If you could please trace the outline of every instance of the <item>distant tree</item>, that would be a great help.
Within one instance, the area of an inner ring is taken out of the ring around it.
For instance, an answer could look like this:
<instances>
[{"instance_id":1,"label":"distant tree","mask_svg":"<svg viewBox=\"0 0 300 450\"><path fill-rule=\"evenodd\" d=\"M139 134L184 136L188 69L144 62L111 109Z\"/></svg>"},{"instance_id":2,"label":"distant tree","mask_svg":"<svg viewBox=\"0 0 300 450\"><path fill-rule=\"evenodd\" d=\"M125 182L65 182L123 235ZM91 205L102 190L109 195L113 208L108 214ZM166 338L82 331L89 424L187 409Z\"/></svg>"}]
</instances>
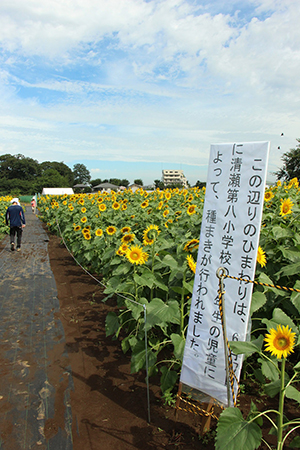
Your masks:
<instances>
[{"instance_id":1,"label":"distant tree","mask_svg":"<svg viewBox=\"0 0 300 450\"><path fill-rule=\"evenodd\" d=\"M53 169L46 169L41 176L37 178L33 185L34 192L42 192L42 188L68 187L68 181L67 177L62 176L57 170Z\"/></svg>"},{"instance_id":2,"label":"distant tree","mask_svg":"<svg viewBox=\"0 0 300 450\"><path fill-rule=\"evenodd\" d=\"M158 188L162 190L164 189L164 184L161 180L157 179L155 180L154 181L155 186L156 190Z\"/></svg>"},{"instance_id":3,"label":"distant tree","mask_svg":"<svg viewBox=\"0 0 300 450\"><path fill-rule=\"evenodd\" d=\"M197 181L195 185L195 187L199 187L200 189L204 187L206 187L206 182L202 182L198 180Z\"/></svg>"},{"instance_id":4,"label":"distant tree","mask_svg":"<svg viewBox=\"0 0 300 450\"><path fill-rule=\"evenodd\" d=\"M41 174L43 174L46 170L53 169L55 170L62 176L67 180L67 184L63 187L72 187L74 183L74 176L73 172L67 165L62 162L55 162L46 161L40 164L40 166L42 171Z\"/></svg>"},{"instance_id":5,"label":"distant tree","mask_svg":"<svg viewBox=\"0 0 300 450\"><path fill-rule=\"evenodd\" d=\"M120 186L128 187L129 185L129 180L125 179L121 179L120 182Z\"/></svg>"},{"instance_id":6,"label":"distant tree","mask_svg":"<svg viewBox=\"0 0 300 450\"><path fill-rule=\"evenodd\" d=\"M296 147L285 153L282 155L283 166L281 169L274 173L278 180L282 179L286 181L296 177L300 181L300 145L298 144ZM300 139L296 139L298 143L300 144Z\"/></svg>"},{"instance_id":7,"label":"distant tree","mask_svg":"<svg viewBox=\"0 0 300 450\"><path fill-rule=\"evenodd\" d=\"M121 180L117 178L110 178L109 181L109 183L113 184L117 186L121 186L120 185Z\"/></svg>"},{"instance_id":8,"label":"distant tree","mask_svg":"<svg viewBox=\"0 0 300 450\"><path fill-rule=\"evenodd\" d=\"M32 180L37 177L40 173L40 167L38 161L20 154L14 155L6 154L1 156L0 157L0 178L9 179Z\"/></svg>"},{"instance_id":9,"label":"distant tree","mask_svg":"<svg viewBox=\"0 0 300 450\"><path fill-rule=\"evenodd\" d=\"M143 186L143 182L142 179L136 179L135 181L134 179L134 184L141 186Z\"/></svg>"},{"instance_id":10,"label":"distant tree","mask_svg":"<svg viewBox=\"0 0 300 450\"><path fill-rule=\"evenodd\" d=\"M74 184L74 185L79 184L89 184L91 177L90 173L86 166L83 164L78 163L73 166Z\"/></svg>"},{"instance_id":11,"label":"distant tree","mask_svg":"<svg viewBox=\"0 0 300 450\"><path fill-rule=\"evenodd\" d=\"M93 180L91 180L90 183L92 187L94 187L102 183L102 180L99 178Z\"/></svg>"},{"instance_id":12,"label":"distant tree","mask_svg":"<svg viewBox=\"0 0 300 450\"><path fill-rule=\"evenodd\" d=\"M15 197L19 197L21 195L31 195L35 192L31 181L19 179L18 178L14 179L10 179L0 178L0 195L11 195Z\"/></svg>"},{"instance_id":13,"label":"distant tree","mask_svg":"<svg viewBox=\"0 0 300 450\"><path fill-rule=\"evenodd\" d=\"M169 183L164 187L166 188L173 189L177 189L175 188L181 189L183 188L183 184L181 183Z\"/></svg>"}]
</instances>

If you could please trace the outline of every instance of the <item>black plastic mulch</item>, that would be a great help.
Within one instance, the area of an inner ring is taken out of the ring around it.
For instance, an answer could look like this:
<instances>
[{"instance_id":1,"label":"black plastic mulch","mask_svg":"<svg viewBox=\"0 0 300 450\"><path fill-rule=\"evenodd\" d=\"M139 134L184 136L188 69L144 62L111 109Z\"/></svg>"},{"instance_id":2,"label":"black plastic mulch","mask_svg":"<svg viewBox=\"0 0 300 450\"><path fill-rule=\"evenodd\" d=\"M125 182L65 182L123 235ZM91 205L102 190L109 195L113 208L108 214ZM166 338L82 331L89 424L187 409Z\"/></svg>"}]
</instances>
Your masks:
<instances>
[{"instance_id":1,"label":"black plastic mulch","mask_svg":"<svg viewBox=\"0 0 300 450\"><path fill-rule=\"evenodd\" d=\"M72 417L70 403L70 391L73 387L71 372L65 364L61 364L61 371L54 381L51 368L53 363L53 354L57 353L62 360L67 361L67 356L64 352L64 332L61 322L55 317L59 309L55 280L51 269L47 249L48 238L38 218L30 210L26 212L26 227L23 233L21 252L11 251L8 236L4 239L5 247L0 254L0 339L1 344L0 357L0 448L4 450L34 449L65 450L72 450ZM55 399L58 389L63 386L64 411L58 413L63 415L63 425L53 429L48 425L57 413Z\"/></svg>"}]
</instances>

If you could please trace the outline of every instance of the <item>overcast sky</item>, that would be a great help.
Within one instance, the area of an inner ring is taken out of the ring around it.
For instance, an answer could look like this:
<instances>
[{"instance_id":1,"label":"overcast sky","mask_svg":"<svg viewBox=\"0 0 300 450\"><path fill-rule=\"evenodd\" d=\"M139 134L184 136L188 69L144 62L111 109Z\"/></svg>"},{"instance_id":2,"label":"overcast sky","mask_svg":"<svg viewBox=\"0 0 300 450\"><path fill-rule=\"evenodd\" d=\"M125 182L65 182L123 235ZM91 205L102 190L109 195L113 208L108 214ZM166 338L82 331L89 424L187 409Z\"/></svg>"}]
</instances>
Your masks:
<instances>
[{"instance_id":1,"label":"overcast sky","mask_svg":"<svg viewBox=\"0 0 300 450\"><path fill-rule=\"evenodd\" d=\"M130 182L139 177L147 184L161 178L161 169L182 169L191 184L206 179L209 151L211 143L262 141L271 141L271 149L268 176L282 165L281 155L297 145L296 139L300 137L300 5L298 0L16 0L0 0L0 154L22 154L40 161L62 161L71 167L81 162L90 170L92 178L127 178Z\"/></svg>"}]
</instances>

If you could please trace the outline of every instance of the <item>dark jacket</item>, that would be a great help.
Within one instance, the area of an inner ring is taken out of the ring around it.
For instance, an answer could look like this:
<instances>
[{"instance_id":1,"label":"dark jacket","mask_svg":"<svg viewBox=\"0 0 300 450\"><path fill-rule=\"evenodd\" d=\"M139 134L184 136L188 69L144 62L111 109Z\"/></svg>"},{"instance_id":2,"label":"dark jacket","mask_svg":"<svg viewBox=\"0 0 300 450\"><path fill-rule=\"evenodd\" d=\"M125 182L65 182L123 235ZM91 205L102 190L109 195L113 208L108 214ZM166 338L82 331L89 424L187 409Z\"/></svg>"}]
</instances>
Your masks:
<instances>
[{"instance_id":1,"label":"dark jacket","mask_svg":"<svg viewBox=\"0 0 300 450\"><path fill-rule=\"evenodd\" d=\"M10 227L21 227L23 223L24 225L25 223L25 217L24 212L22 207L18 205L12 205L7 208L6 213L6 224L7 226L9 222L10 223Z\"/></svg>"}]
</instances>

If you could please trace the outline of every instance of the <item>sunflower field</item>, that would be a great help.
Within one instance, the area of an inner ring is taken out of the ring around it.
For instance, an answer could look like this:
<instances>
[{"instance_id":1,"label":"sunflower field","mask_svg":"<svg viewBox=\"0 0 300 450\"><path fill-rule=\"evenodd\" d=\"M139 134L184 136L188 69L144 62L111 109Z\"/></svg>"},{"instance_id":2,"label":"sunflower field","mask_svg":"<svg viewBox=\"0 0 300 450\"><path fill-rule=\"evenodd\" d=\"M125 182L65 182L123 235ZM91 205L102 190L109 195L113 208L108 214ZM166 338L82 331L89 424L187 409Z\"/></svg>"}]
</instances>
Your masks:
<instances>
[{"instance_id":1,"label":"sunflower field","mask_svg":"<svg viewBox=\"0 0 300 450\"><path fill-rule=\"evenodd\" d=\"M145 330L148 338L149 375L159 374L163 395L168 399L179 376L184 347L197 256L205 193L205 188L180 189L146 192L141 188L134 192L127 190L116 193L77 194L69 196L41 196L38 201L39 217L45 222L51 232L58 233L57 222L64 240L78 262L93 274L97 274L106 287L104 291L106 298L115 297L119 312L109 312L106 319L106 334L120 338L123 352L131 351L131 369L134 373L146 367ZM257 339L261 332L279 324L290 327L299 337L300 293L274 288L273 284L299 289L300 253L299 186L296 178L287 183L279 183L266 189L260 244L257 259L256 280L265 284L255 285L251 308L253 339ZM269 375L265 365L255 373L260 380ZM144 304L146 309L146 324L144 318Z\"/></svg>"},{"instance_id":2,"label":"sunflower field","mask_svg":"<svg viewBox=\"0 0 300 450\"><path fill-rule=\"evenodd\" d=\"M10 196L0 196L0 236L5 234L9 232L9 228L10 227L6 226L5 219L6 210L10 204L10 200L13 198Z\"/></svg>"}]
</instances>

